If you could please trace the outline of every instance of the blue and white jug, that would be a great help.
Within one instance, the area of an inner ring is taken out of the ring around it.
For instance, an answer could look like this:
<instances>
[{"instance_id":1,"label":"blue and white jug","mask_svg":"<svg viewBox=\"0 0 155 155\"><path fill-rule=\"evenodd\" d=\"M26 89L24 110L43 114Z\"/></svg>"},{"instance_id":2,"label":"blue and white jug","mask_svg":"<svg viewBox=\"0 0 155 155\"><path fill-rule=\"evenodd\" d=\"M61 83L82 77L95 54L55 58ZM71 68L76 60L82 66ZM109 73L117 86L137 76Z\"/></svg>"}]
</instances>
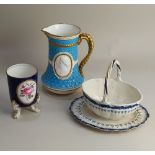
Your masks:
<instances>
[{"instance_id":1,"label":"blue and white jug","mask_svg":"<svg viewBox=\"0 0 155 155\"><path fill-rule=\"evenodd\" d=\"M60 94L65 94L70 93L76 90L81 87L82 83L84 82L83 69L84 66L88 60L92 52L93 48L93 41L90 35L85 33L80 34L81 30L78 26L73 25L69 24L56 24L42 29L42 30L48 38L49 44L48 66L45 72L42 76L42 82L45 87L49 90L55 93ZM81 43L82 39L86 40L88 44L89 49L87 54L81 62L82 63L78 64L78 45Z\"/></svg>"}]
</instances>

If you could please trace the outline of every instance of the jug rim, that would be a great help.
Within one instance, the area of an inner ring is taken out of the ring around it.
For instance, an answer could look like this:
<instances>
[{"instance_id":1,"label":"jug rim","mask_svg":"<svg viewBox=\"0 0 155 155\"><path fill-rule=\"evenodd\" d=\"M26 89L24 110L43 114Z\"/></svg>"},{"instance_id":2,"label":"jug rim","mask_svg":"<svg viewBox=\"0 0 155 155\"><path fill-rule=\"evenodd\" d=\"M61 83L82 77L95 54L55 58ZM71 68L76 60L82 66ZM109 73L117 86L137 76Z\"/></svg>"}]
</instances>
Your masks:
<instances>
[{"instance_id":1,"label":"jug rim","mask_svg":"<svg viewBox=\"0 0 155 155\"><path fill-rule=\"evenodd\" d=\"M57 39L72 39L78 37L81 32L81 28L78 26L73 24L63 23L59 23L57 24L53 24L53 25L42 28L41 31L45 33L45 35L48 35L46 36L51 37ZM62 32L59 32L58 31L59 29L59 31L61 30ZM65 31L67 32L63 32L63 31L64 30ZM53 31L57 31L58 32L55 32ZM64 29L65 27L67 29ZM63 30L61 29L63 28ZM67 31L68 29L68 33Z\"/></svg>"}]
</instances>

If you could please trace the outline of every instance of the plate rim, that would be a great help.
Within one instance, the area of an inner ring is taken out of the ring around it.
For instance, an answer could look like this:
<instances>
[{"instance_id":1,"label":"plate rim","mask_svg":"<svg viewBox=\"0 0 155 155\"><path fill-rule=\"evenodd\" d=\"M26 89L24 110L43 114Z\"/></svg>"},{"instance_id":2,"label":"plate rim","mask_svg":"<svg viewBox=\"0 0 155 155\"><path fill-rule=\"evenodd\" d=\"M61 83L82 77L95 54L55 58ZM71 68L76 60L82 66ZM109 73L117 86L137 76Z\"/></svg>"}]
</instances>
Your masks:
<instances>
[{"instance_id":1,"label":"plate rim","mask_svg":"<svg viewBox=\"0 0 155 155\"><path fill-rule=\"evenodd\" d=\"M131 130L140 126L145 123L150 116L150 115L145 107L141 105L139 105L145 112L146 115L144 120L136 125L136 126L131 125L131 126L127 128L119 129L105 128L97 126L94 125L84 121L76 116L72 110L73 104L78 100L84 97L85 96L81 96L77 98L76 98L72 101L70 105L69 110L74 119L75 119L80 123L86 126L90 126L89 127L97 129L101 131L110 132L123 132Z\"/></svg>"}]
</instances>

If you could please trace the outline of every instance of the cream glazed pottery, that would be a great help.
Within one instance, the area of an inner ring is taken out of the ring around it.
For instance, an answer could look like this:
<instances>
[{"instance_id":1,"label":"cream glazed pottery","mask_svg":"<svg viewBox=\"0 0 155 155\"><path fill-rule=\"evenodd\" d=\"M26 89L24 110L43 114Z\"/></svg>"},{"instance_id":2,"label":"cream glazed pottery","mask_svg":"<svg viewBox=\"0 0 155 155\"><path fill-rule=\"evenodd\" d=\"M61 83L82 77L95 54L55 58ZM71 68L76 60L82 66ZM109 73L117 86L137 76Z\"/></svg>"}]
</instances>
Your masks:
<instances>
[{"instance_id":1,"label":"cream glazed pottery","mask_svg":"<svg viewBox=\"0 0 155 155\"><path fill-rule=\"evenodd\" d=\"M105 79L99 78L101 79L91 79L83 83L82 87L83 89L83 95L84 95L87 106L96 114L107 119L113 120L117 120L121 119L127 115L129 115L133 113L139 108L139 104L142 99L142 96L138 89L137 89L131 85L126 83L122 81L121 76L121 69L120 64L117 60L113 60L108 69ZM116 67L117 71L117 75L116 79L112 79L111 77L111 73L114 67Z\"/></svg>"},{"instance_id":2,"label":"cream glazed pottery","mask_svg":"<svg viewBox=\"0 0 155 155\"><path fill-rule=\"evenodd\" d=\"M93 46L94 46L92 38L89 34L83 33L81 33L81 29L78 26L70 24L57 24L41 29L48 38L49 45L48 64L47 68L41 79L42 79L43 86L48 89L48 90L57 94L68 94L73 92L79 89L84 81L83 68L86 63L90 57L91 54L93 50ZM83 41L81 40L86 40L88 44L88 52L81 62L79 64L78 59L78 46Z\"/></svg>"},{"instance_id":3,"label":"cream glazed pottery","mask_svg":"<svg viewBox=\"0 0 155 155\"><path fill-rule=\"evenodd\" d=\"M149 114L147 110L142 106L140 104L136 111L132 113L128 116L121 118L123 119L116 120L112 120L106 119L95 114L87 107L84 96L83 96L79 98L78 98L73 101L72 102L70 106L70 111L73 117L74 118L79 122L86 126L102 131L111 132L121 132L128 131L132 129L134 129L140 126L145 123L149 116Z\"/></svg>"}]
</instances>

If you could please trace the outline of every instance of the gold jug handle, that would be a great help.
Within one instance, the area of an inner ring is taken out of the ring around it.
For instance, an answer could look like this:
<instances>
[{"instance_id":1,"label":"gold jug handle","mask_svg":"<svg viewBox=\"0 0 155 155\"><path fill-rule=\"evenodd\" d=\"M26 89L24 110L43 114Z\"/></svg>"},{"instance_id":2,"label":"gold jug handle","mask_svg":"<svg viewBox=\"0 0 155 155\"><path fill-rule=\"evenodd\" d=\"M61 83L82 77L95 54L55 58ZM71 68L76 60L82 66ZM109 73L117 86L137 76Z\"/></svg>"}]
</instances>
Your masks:
<instances>
[{"instance_id":1,"label":"gold jug handle","mask_svg":"<svg viewBox=\"0 0 155 155\"><path fill-rule=\"evenodd\" d=\"M83 68L84 66L87 62L90 57L90 56L92 53L94 47L94 43L90 34L84 33L83 33L79 35L78 46L82 41L83 39L87 41L88 45L88 53L87 54L80 63L79 67L79 71L82 76L84 76L83 72Z\"/></svg>"}]
</instances>

